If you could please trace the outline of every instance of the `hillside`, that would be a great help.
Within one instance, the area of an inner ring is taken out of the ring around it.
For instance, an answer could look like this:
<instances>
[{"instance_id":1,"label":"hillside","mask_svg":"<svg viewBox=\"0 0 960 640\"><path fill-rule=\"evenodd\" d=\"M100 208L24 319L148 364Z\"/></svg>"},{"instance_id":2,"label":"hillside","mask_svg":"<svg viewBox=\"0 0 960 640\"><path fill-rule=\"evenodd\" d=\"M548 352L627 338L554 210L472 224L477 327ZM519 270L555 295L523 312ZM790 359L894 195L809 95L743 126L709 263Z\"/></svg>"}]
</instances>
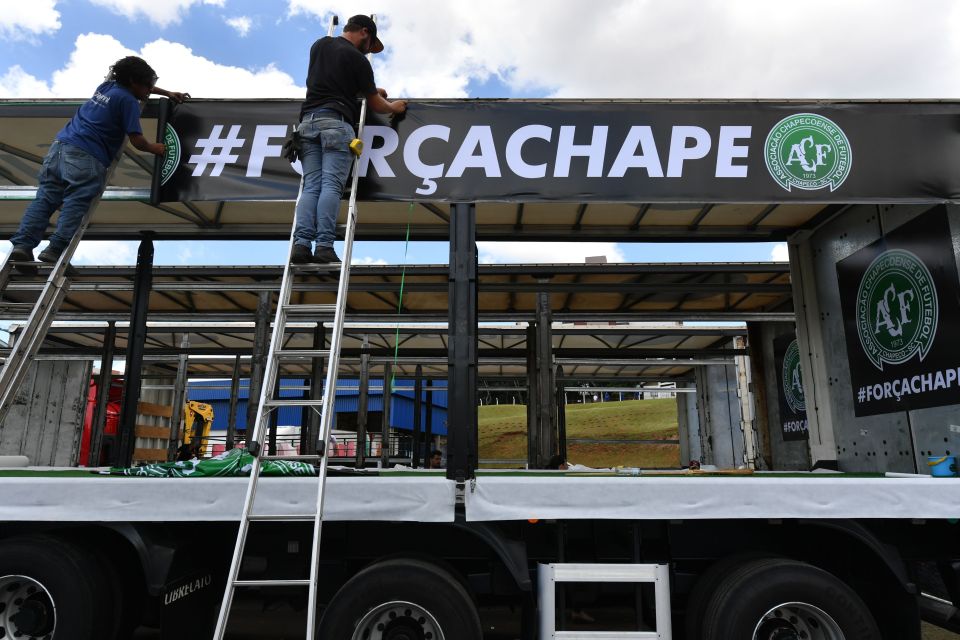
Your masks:
<instances>
[{"instance_id":1,"label":"hillside","mask_svg":"<svg viewBox=\"0 0 960 640\"><path fill-rule=\"evenodd\" d=\"M676 399L651 399L570 405L566 406L567 438L614 439L678 439ZM526 405L487 405L479 408L479 453L481 459L524 459L526 455ZM617 444L573 444L568 447L569 461L593 467L632 466L651 468L680 466L679 446L670 444L635 445Z\"/></svg>"}]
</instances>

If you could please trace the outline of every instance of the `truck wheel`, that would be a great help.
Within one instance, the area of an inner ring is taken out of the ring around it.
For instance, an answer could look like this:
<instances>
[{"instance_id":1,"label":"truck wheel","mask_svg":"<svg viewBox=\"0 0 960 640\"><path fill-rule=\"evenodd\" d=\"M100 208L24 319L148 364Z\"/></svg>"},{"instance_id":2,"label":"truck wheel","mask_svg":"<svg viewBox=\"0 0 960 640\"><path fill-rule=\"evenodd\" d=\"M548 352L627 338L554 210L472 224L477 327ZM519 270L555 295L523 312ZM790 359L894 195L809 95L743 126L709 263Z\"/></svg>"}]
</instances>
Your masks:
<instances>
[{"instance_id":1,"label":"truck wheel","mask_svg":"<svg viewBox=\"0 0 960 640\"><path fill-rule=\"evenodd\" d=\"M727 556L719 559L707 568L698 578L688 598L684 612L684 626L686 630L685 639L690 640L699 640L700 631L707 605L719 586L731 572L741 565L753 561L778 557L773 554L766 552L746 552Z\"/></svg>"},{"instance_id":2,"label":"truck wheel","mask_svg":"<svg viewBox=\"0 0 960 640\"><path fill-rule=\"evenodd\" d=\"M30 538L15 538L0 543L0 637L31 640L83 640L108 637L109 622L103 612L104 581L94 564L88 560L81 549L55 537L39 536Z\"/></svg>"},{"instance_id":3,"label":"truck wheel","mask_svg":"<svg viewBox=\"0 0 960 640\"><path fill-rule=\"evenodd\" d=\"M357 640L482 640L482 630L478 614L469 594L460 582L446 571L425 561L406 558L398 558L384 561L368 567L349 580L337 593L324 611L317 638L331 638Z\"/></svg>"},{"instance_id":4,"label":"truck wheel","mask_svg":"<svg viewBox=\"0 0 960 640\"><path fill-rule=\"evenodd\" d=\"M705 611L701 636L702 640L723 640L731 638L758 640L879 640L881 636L869 609L852 589L833 575L809 564L783 559L768 559L749 562L737 568L718 586Z\"/></svg>"}]
</instances>

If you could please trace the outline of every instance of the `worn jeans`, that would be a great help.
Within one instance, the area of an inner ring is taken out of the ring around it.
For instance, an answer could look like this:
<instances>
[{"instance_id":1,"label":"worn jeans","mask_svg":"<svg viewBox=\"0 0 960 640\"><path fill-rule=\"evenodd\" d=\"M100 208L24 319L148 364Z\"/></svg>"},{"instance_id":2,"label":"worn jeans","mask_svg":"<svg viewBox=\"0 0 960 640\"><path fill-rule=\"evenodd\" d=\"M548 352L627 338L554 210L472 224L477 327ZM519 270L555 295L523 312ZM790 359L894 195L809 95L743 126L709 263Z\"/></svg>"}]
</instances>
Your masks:
<instances>
[{"instance_id":1,"label":"worn jeans","mask_svg":"<svg viewBox=\"0 0 960 640\"><path fill-rule=\"evenodd\" d=\"M57 208L61 209L54 234L50 237L50 246L61 249L66 246L77 231L92 200L100 194L104 187L106 169L95 157L78 147L55 140L43 161L39 176L39 186L36 197L26 209L17 232L10 240L13 245L32 249L40 243L50 218Z\"/></svg>"},{"instance_id":2,"label":"worn jeans","mask_svg":"<svg viewBox=\"0 0 960 640\"><path fill-rule=\"evenodd\" d=\"M332 112L319 111L305 114L298 129L302 142L301 159L303 170L303 189L296 207L294 242L309 248L315 240L317 247L332 247L335 239L336 223L343 189L349 174L352 158L349 145L354 136L354 129Z\"/></svg>"}]
</instances>

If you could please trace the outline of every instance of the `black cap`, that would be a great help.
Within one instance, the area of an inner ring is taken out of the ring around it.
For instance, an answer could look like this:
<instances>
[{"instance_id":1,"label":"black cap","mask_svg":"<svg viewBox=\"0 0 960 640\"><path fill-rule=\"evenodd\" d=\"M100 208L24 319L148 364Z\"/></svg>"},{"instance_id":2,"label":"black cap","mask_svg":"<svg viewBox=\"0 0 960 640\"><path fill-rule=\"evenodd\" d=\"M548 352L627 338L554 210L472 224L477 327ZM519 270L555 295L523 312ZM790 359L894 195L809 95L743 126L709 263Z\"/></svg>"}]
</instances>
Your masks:
<instances>
[{"instance_id":1,"label":"black cap","mask_svg":"<svg viewBox=\"0 0 960 640\"><path fill-rule=\"evenodd\" d=\"M372 37L372 44L370 49L370 53L379 53L383 51L384 47L382 43L377 36L377 26L373 19L369 16L361 14L349 18L347 25L356 25L367 29Z\"/></svg>"}]
</instances>

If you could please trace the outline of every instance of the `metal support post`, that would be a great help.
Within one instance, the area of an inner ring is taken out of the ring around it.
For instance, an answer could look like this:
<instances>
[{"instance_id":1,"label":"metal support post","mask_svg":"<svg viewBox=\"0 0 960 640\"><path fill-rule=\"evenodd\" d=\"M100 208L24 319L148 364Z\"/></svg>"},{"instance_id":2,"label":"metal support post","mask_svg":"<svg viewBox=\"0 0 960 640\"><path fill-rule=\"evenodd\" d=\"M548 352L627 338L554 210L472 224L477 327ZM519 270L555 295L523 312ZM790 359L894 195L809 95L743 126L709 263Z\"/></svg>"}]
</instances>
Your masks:
<instances>
[{"instance_id":1,"label":"metal support post","mask_svg":"<svg viewBox=\"0 0 960 640\"><path fill-rule=\"evenodd\" d=\"M384 372L382 388L382 395L383 405L381 431L382 444L381 445L381 468L388 468L391 451L390 440L390 414L392 394L392 363L388 361L384 365Z\"/></svg>"},{"instance_id":2,"label":"metal support post","mask_svg":"<svg viewBox=\"0 0 960 640\"><path fill-rule=\"evenodd\" d=\"M301 423L300 453L306 455L313 455L317 453L320 422L320 415L313 407L305 406L303 410L304 419ZM309 400L321 400L323 392L324 370L324 358L315 356L311 361L311 370L309 386ZM318 323L314 330L313 341L313 348L317 350L323 349L325 345L325 332L323 323Z\"/></svg>"},{"instance_id":3,"label":"metal support post","mask_svg":"<svg viewBox=\"0 0 960 640\"><path fill-rule=\"evenodd\" d=\"M230 401L225 446L225 451L229 451L234 448L236 436L237 408L239 397L240 376L241 368L241 358L238 354L235 358L231 381Z\"/></svg>"},{"instance_id":4,"label":"metal support post","mask_svg":"<svg viewBox=\"0 0 960 640\"><path fill-rule=\"evenodd\" d=\"M539 378L537 374L537 360L536 356L537 334L536 322L530 322L527 327L526 337L527 361L527 467L533 469L542 468L539 458L540 444L540 437Z\"/></svg>"},{"instance_id":5,"label":"metal support post","mask_svg":"<svg viewBox=\"0 0 960 640\"><path fill-rule=\"evenodd\" d=\"M248 387L247 424L247 434L244 440L248 440L253 431L257 413L257 399L260 398L269 346L268 340L271 322L271 293L266 291L260 293L256 311L254 340L252 352L250 377Z\"/></svg>"},{"instance_id":6,"label":"metal support post","mask_svg":"<svg viewBox=\"0 0 960 640\"><path fill-rule=\"evenodd\" d=\"M554 370L552 346L552 319L549 293L540 291L537 295L536 311L537 315L536 338L536 370L538 378L539 410L538 428L539 432L539 467L544 467L551 457L557 453L557 438Z\"/></svg>"},{"instance_id":7,"label":"metal support post","mask_svg":"<svg viewBox=\"0 0 960 640\"><path fill-rule=\"evenodd\" d=\"M563 367L558 365L555 372L556 406L557 435L558 449L558 453L565 462L568 459L565 409L566 405L566 397L565 386L562 380L564 374Z\"/></svg>"},{"instance_id":8,"label":"metal support post","mask_svg":"<svg viewBox=\"0 0 960 640\"><path fill-rule=\"evenodd\" d=\"M412 455L412 459L411 463L413 468L419 468L421 459L421 434L422 390L422 369L421 365L417 365L415 369L414 392L413 412Z\"/></svg>"},{"instance_id":9,"label":"metal support post","mask_svg":"<svg viewBox=\"0 0 960 640\"><path fill-rule=\"evenodd\" d=\"M186 389L188 374L188 357L185 352L178 357L178 368L174 386L174 391L170 424L170 438L168 442L168 461L175 460L178 447L178 442L181 438L181 426L184 416L184 406L186 402ZM189 334L185 333L181 337L180 348L185 351L189 348ZM203 447L206 443L191 437L192 446ZM188 434L184 432L182 437L185 441Z\"/></svg>"},{"instance_id":10,"label":"metal support post","mask_svg":"<svg viewBox=\"0 0 960 640\"><path fill-rule=\"evenodd\" d=\"M271 411L269 421L269 426L267 438L267 449L268 455L276 455L277 451L277 429L279 422L279 414L283 407L276 407ZM281 376L277 375L273 390L272 397L276 398L280 398Z\"/></svg>"},{"instance_id":11,"label":"metal support post","mask_svg":"<svg viewBox=\"0 0 960 640\"><path fill-rule=\"evenodd\" d=\"M476 209L474 204L458 203L452 206L450 221L450 251L448 285L448 431L447 478L462 482L473 477L477 462L478 417L477 411L478 299L476 229Z\"/></svg>"},{"instance_id":12,"label":"metal support post","mask_svg":"<svg viewBox=\"0 0 960 640\"><path fill-rule=\"evenodd\" d=\"M433 420L433 380L429 378L426 382L425 400L426 404L424 420L425 421L423 441L424 441L424 462L433 450L433 434L432 430Z\"/></svg>"},{"instance_id":13,"label":"metal support post","mask_svg":"<svg viewBox=\"0 0 960 640\"><path fill-rule=\"evenodd\" d=\"M92 423L87 466L94 467L100 466L102 458L105 439L104 433L107 415L107 410L112 382L112 371L114 356L116 332L116 323L112 320L104 331L103 346L103 352L101 357L100 372L97 382L97 392L95 408L92 418ZM113 450L115 435L110 435L106 445L109 452Z\"/></svg>"},{"instance_id":14,"label":"metal support post","mask_svg":"<svg viewBox=\"0 0 960 640\"><path fill-rule=\"evenodd\" d=\"M131 466L133 458L135 445L135 432L142 375L142 368L146 335L146 326L149 298L152 285L152 275L154 252L154 244L148 235L140 242L137 259L133 297L128 335L128 343L125 367L124 386L119 423L117 455L113 462L114 466Z\"/></svg>"},{"instance_id":15,"label":"metal support post","mask_svg":"<svg viewBox=\"0 0 960 640\"><path fill-rule=\"evenodd\" d=\"M365 459L368 453L372 455L372 450L367 451L367 431L370 359L369 350L369 337L364 334L361 351L360 375L358 385L357 439L355 468L361 468L365 467Z\"/></svg>"}]
</instances>

